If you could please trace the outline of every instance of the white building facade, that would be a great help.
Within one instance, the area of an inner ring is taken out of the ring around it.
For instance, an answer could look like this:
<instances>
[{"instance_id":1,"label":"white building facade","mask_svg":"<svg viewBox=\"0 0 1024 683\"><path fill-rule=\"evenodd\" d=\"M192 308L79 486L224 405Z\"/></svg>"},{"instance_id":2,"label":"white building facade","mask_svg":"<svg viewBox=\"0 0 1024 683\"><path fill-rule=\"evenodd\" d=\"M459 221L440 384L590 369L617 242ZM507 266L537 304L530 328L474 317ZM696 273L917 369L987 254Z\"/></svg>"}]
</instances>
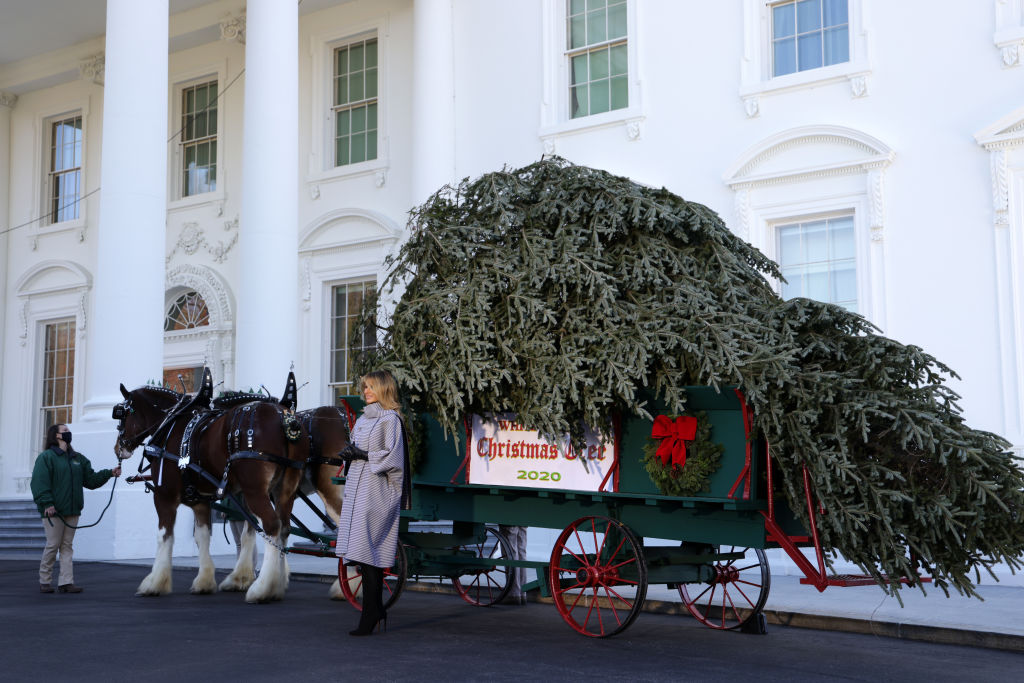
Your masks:
<instances>
[{"instance_id":1,"label":"white building facade","mask_svg":"<svg viewBox=\"0 0 1024 683\"><path fill-rule=\"evenodd\" d=\"M31 469L49 422L69 422L78 448L98 467L112 466L116 388L191 375L206 363L225 388L280 391L292 362L301 385L300 408L328 404L350 388L349 358L368 341L350 338L348 324L404 236L407 213L445 183L554 154L669 190L715 209L735 232L781 264L789 282L779 293L831 300L863 314L890 337L921 346L960 373L954 385L971 426L999 433L1024 448L1024 0L946 3L940 12L922 0L735 0L707 4L693 0L223 0L53 1L57 10L81 14L82 35L46 46L44 25L4 8L5 33L24 19L22 52L0 58L0 498L28 498ZM152 554L155 517L147 494L121 484L107 522L75 541L78 557L139 557ZM85 520L102 508L108 493L88 497ZM175 552L191 552L187 526Z\"/></svg>"}]
</instances>

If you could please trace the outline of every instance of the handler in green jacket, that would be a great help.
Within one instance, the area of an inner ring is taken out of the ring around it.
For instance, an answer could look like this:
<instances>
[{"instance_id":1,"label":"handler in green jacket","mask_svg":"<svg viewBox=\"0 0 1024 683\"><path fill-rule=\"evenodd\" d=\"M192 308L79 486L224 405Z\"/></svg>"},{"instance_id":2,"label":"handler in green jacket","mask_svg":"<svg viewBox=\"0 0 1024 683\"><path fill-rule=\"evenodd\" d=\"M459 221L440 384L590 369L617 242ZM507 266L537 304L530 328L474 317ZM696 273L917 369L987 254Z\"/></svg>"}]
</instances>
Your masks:
<instances>
[{"instance_id":1,"label":"handler in green jacket","mask_svg":"<svg viewBox=\"0 0 1024 683\"><path fill-rule=\"evenodd\" d=\"M120 477L121 467L94 471L88 459L71 448L72 434L64 424L55 424L47 429L46 449L36 459L31 482L33 498L42 516L46 542L40 565L40 593L53 593L52 570L59 549L60 567L58 590L62 593L80 593L83 589L74 584L72 561L73 554L72 543L84 501L83 486L94 490L104 484L113 476Z\"/></svg>"}]
</instances>

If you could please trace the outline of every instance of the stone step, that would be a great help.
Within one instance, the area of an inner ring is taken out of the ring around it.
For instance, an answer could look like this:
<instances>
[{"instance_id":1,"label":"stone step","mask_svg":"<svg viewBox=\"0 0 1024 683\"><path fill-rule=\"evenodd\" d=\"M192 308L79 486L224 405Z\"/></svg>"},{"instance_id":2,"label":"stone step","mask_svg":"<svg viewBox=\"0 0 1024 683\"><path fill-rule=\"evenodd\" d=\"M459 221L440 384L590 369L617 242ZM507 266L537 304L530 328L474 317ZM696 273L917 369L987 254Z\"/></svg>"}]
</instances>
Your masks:
<instances>
[{"instance_id":1,"label":"stone step","mask_svg":"<svg viewBox=\"0 0 1024 683\"><path fill-rule=\"evenodd\" d=\"M39 539L10 539L0 537L0 550L6 551L9 550L42 550L45 545L45 538Z\"/></svg>"}]
</instances>

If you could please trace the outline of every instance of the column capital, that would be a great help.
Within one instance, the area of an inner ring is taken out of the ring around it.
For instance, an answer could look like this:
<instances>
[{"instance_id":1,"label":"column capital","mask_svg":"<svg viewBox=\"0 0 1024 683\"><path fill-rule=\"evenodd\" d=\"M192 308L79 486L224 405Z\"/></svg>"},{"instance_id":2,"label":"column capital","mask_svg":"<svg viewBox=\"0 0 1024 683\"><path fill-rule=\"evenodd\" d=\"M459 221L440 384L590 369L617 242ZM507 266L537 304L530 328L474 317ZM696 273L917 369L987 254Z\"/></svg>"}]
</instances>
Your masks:
<instances>
[{"instance_id":1,"label":"column capital","mask_svg":"<svg viewBox=\"0 0 1024 683\"><path fill-rule=\"evenodd\" d=\"M10 109L13 109L17 103L18 97L17 95L4 91L0 91L0 106L6 107Z\"/></svg>"},{"instance_id":2,"label":"column capital","mask_svg":"<svg viewBox=\"0 0 1024 683\"><path fill-rule=\"evenodd\" d=\"M235 15L230 14L221 19L220 24L221 39L227 41L235 41L243 45L246 43L246 13L243 9L239 14Z\"/></svg>"},{"instance_id":3,"label":"column capital","mask_svg":"<svg viewBox=\"0 0 1024 683\"><path fill-rule=\"evenodd\" d=\"M79 77L83 80L91 81L98 85L104 85L105 67L105 53L98 53L87 58L79 62Z\"/></svg>"}]
</instances>

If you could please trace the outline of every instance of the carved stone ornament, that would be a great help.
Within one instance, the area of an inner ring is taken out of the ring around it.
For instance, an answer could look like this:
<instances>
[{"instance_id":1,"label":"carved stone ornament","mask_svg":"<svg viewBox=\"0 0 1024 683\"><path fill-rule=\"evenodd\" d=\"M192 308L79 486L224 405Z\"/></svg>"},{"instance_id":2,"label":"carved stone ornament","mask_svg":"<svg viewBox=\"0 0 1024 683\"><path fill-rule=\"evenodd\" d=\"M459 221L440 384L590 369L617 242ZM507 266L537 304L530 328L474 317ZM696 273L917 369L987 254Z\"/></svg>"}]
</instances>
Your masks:
<instances>
[{"instance_id":1,"label":"carved stone ornament","mask_svg":"<svg viewBox=\"0 0 1024 683\"><path fill-rule=\"evenodd\" d=\"M543 151L544 155L551 155L555 154L556 150L554 139L548 138L543 140Z\"/></svg>"},{"instance_id":2,"label":"carved stone ornament","mask_svg":"<svg viewBox=\"0 0 1024 683\"><path fill-rule=\"evenodd\" d=\"M24 298L19 310L19 324L20 328L19 337L19 342L21 346L25 346L27 342L28 330L28 322L29 300Z\"/></svg>"},{"instance_id":3,"label":"carved stone ornament","mask_svg":"<svg viewBox=\"0 0 1024 683\"><path fill-rule=\"evenodd\" d=\"M641 135L641 126L640 121L630 121L626 123L626 136L629 141L635 141L640 139Z\"/></svg>"},{"instance_id":4,"label":"carved stone ornament","mask_svg":"<svg viewBox=\"0 0 1024 683\"><path fill-rule=\"evenodd\" d=\"M79 75L82 80L91 81L96 84L100 85L104 85L105 68L105 53L99 53L79 62Z\"/></svg>"},{"instance_id":5,"label":"carved stone ornament","mask_svg":"<svg viewBox=\"0 0 1024 683\"><path fill-rule=\"evenodd\" d=\"M759 97L746 97L744 100L744 108L748 118L753 118L759 115Z\"/></svg>"},{"instance_id":6,"label":"carved stone ornament","mask_svg":"<svg viewBox=\"0 0 1024 683\"><path fill-rule=\"evenodd\" d=\"M321 194L320 188L318 184L312 184L309 189L310 197L312 200L316 200L320 198Z\"/></svg>"},{"instance_id":7,"label":"carved stone ornament","mask_svg":"<svg viewBox=\"0 0 1024 683\"><path fill-rule=\"evenodd\" d=\"M246 41L246 15L244 11L236 16L229 15L220 21L221 40L234 41L244 45Z\"/></svg>"},{"instance_id":8,"label":"carved stone ornament","mask_svg":"<svg viewBox=\"0 0 1024 683\"><path fill-rule=\"evenodd\" d=\"M1004 67L1014 67L1020 65L1021 59L1021 43L1012 43L1012 44L1001 46L1001 56Z\"/></svg>"},{"instance_id":9,"label":"carved stone ornament","mask_svg":"<svg viewBox=\"0 0 1024 683\"><path fill-rule=\"evenodd\" d=\"M238 218L223 223L225 232L235 231L228 241L219 240L214 244L207 240L202 229L197 222L188 222L183 225L177 241L174 247L165 259L165 263L169 264L177 252L181 251L188 256L192 256L202 247L212 256L215 262L222 263L226 261L229 253L238 240Z\"/></svg>"},{"instance_id":10,"label":"carved stone ornament","mask_svg":"<svg viewBox=\"0 0 1024 683\"><path fill-rule=\"evenodd\" d=\"M384 186L386 182L386 172L383 170L377 170L374 175L374 182L376 187L380 188Z\"/></svg>"},{"instance_id":11,"label":"carved stone ornament","mask_svg":"<svg viewBox=\"0 0 1024 683\"><path fill-rule=\"evenodd\" d=\"M0 91L0 106L7 107L13 109L18 101L18 96L14 94L2 91Z\"/></svg>"},{"instance_id":12,"label":"carved stone ornament","mask_svg":"<svg viewBox=\"0 0 1024 683\"><path fill-rule=\"evenodd\" d=\"M857 98L863 97L868 94L867 79L866 75L861 74L850 77L849 81L851 90L851 96Z\"/></svg>"}]
</instances>

